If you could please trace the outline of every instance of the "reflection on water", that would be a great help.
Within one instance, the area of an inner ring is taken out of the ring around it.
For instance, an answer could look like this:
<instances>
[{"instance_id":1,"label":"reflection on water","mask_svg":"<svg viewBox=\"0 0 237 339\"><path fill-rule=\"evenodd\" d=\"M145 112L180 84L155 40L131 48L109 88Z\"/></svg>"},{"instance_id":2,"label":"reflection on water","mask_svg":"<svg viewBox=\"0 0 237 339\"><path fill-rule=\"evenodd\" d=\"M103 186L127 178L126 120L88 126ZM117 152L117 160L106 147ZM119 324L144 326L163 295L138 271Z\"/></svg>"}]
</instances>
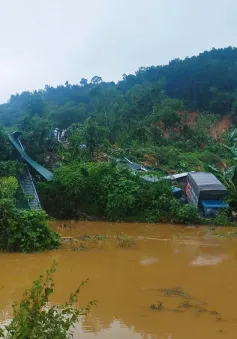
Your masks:
<instances>
[{"instance_id":1,"label":"reflection on water","mask_svg":"<svg viewBox=\"0 0 237 339\"><path fill-rule=\"evenodd\" d=\"M199 255L198 257L193 260L192 260L191 264L194 266L209 266L216 265L222 262L228 258L227 255L223 255L219 254L217 257L217 255L207 254L202 254L204 255Z\"/></svg>"},{"instance_id":2,"label":"reflection on water","mask_svg":"<svg viewBox=\"0 0 237 339\"><path fill-rule=\"evenodd\" d=\"M144 258L140 260L140 263L143 265L150 265L155 263L159 261L159 259L154 257L150 257L152 258Z\"/></svg>"},{"instance_id":3,"label":"reflection on water","mask_svg":"<svg viewBox=\"0 0 237 339\"><path fill-rule=\"evenodd\" d=\"M104 329L105 328L101 328L99 331L92 331L90 327L80 324L77 325L75 329L75 337L81 338L81 337L90 339L95 337L99 339L119 339L123 338L136 339L171 339L173 338L171 334L165 334L161 336L160 336L153 334L141 333L137 333L134 326L129 327L124 324L120 321L119 320L115 320L113 321L112 321L109 327Z\"/></svg>"},{"instance_id":4,"label":"reflection on water","mask_svg":"<svg viewBox=\"0 0 237 339\"><path fill-rule=\"evenodd\" d=\"M1 275L0 280L0 308L2 320L9 318L9 301L19 301L25 288L31 287L31 282L47 269L54 258L59 262L55 278L56 287L52 302L65 302L71 291L77 288L82 280L89 278L89 282L80 296L80 306L86 305L89 300L98 299L98 306L93 308L89 316L76 326L75 338L105 338L180 339L214 339L220 336L225 339L235 338L237 331L237 319L235 306L237 302L237 272L236 268L237 252L237 240L215 238L209 230L166 225L127 224L68 222L71 226L67 229L58 228L63 236L77 238L85 234L92 235L107 235L107 239L101 240L99 236L81 249L70 242L58 251L34 254L0 254ZM118 232L127 234L135 240L135 245L129 248L120 248L116 242L116 236ZM58 224L54 222L51 226L57 229Z\"/></svg>"},{"instance_id":5,"label":"reflection on water","mask_svg":"<svg viewBox=\"0 0 237 339\"><path fill-rule=\"evenodd\" d=\"M130 327L130 328L125 325L118 320L113 320L108 328L103 328L103 327L97 330L92 330L90 326L82 325L79 324L75 329L75 337L77 334L78 338L82 336L84 337L82 338L95 338L95 336L99 339L112 339L110 338L117 339L125 338L138 339L152 339L152 336L145 336L136 332L133 326Z\"/></svg>"}]
</instances>

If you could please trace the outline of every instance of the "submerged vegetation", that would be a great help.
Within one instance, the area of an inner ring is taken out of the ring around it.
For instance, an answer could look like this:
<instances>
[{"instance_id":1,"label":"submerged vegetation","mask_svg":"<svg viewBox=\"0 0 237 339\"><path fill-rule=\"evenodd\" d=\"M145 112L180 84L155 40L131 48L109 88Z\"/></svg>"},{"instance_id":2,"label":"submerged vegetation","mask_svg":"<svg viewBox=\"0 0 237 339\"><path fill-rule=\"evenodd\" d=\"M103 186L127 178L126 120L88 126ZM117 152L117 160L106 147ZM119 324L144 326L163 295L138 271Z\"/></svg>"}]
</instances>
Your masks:
<instances>
[{"instance_id":1,"label":"submerged vegetation","mask_svg":"<svg viewBox=\"0 0 237 339\"><path fill-rule=\"evenodd\" d=\"M136 243L135 239L132 237L124 233L117 233L116 237L104 235L103 234L89 235L86 234L82 236L76 237L65 237L63 238L64 242L63 245L66 249L74 251L86 251L94 249L103 249L108 246L108 240L109 242L109 248L114 241L114 246L121 248L121 249L125 248L129 248L133 247Z\"/></svg>"},{"instance_id":2,"label":"submerged vegetation","mask_svg":"<svg viewBox=\"0 0 237 339\"><path fill-rule=\"evenodd\" d=\"M195 312L196 315L200 316L202 313L214 316L218 316L219 317L215 319L219 321L223 320L223 319L220 314L220 313L215 310L211 310L205 307L209 304L205 302L198 301L197 299L192 297L187 293L183 291L180 287L177 287L173 288L169 288L161 289L158 291L162 292L162 300L157 302L150 305L150 310L155 311L162 311L183 312L181 313L188 312ZM167 298L173 298L173 308L166 308L165 303L166 305ZM177 304L177 300L178 298L182 300L182 301Z\"/></svg>"},{"instance_id":3,"label":"submerged vegetation","mask_svg":"<svg viewBox=\"0 0 237 339\"><path fill-rule=\"evenodd\" d=\"M117 246L121 248L130 248L134 246L135 244L135 242L132 237L130 237L127 235L123 233L118 233L117 236Z\"/></svg>"},{"instance_id":4,"label":"submerged vegetation","mask_svg":"<svg viewBox=\"0 0 237 339\"><path fill-rule=\"evenodd\" d=\"M237 232L221 232L213 234L217 237L224 238L237 238Z\"/></svg>"}]
</instances>

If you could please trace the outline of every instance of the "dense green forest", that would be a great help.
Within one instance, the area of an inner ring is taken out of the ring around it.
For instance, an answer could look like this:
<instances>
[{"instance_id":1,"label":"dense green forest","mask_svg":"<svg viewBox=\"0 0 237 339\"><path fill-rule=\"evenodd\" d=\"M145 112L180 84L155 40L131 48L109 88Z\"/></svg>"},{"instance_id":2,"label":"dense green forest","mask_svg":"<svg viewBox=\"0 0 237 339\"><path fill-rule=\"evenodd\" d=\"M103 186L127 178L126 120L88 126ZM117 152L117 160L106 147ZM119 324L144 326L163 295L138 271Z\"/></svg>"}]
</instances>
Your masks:
<instances>
[{"instance_id":1,"label":"dense green forest","mask_svg":"<svg viewBox=\"0 0 237 339\"><path fill-rule=\"evenodd\" d=\"M33 159L54 172L54 180L49 183L42 182L39 177L34 175L43 207L52 218L71 218L142 221L155 222L198 223L204 222L197 216L197 212L191 205L182 205L173 197L170 184L162 182L150 183L142 180L141 175L135 175L127 168L118 165L108 159L127 157L131 160L149 166L153 175L162 176L168 173L197 170L213 170L229 189L228 200L235 210L237 203L236 139L234 130L237 114L237 48L229 48L214 50L183 60L176 59L164 66L141 67L134 75L123 75L123 80L116 83L103 81L101 77L95 76L89 81L83 78L77 85L66 83L55 88L48 86L43 90L12 95L8 102L0 106L0 122L3 126L0 132L0 212L4 217L0 222L6 226L2 235L4 242L1 248L24 250L39 250L41 246L31 247L32 239L24 234L26 245L19 240L21 236L20 225L24 219L30 230L32 225L43 224L49 241L44 243L44 248L52 248L59 245L59 240L49 229L44 215L39 212L18 211L17 202L22 194L15 178L19 176L22 166L17 161L17 156L8 142L6 133L12 130L20 130L22 134L21 139L26 151ZM63 144L58 142L51 136L52 129L56 127L70 131ZM10 236L16 240L9 243L6 227L19 233ZM219 128L223 121L229 122L223 128ZM38 240L42 234L32 235ZM87 148L80 148L83 143ZM159 171L153 172L156 167Z\"/></svg>"},{"instance_id":2,"label":"dense green forest","mask_svg":"<svg viewBox=\"0 0 237 339\"><path fill-rule=\"evenodd\" d=\"M60 127L67 127L73 123L82 121L90 115L96 116L99 122L109 129L114 140L124 124L128 125L153 113L159 103L161 94L164 92L168 97L181 99L186 110L208 111L219 114L233 113L235 115L237 107L236 99L237 77L237 48L228 47L224 49L214 49L184 60L176 59L171 61L168 65L162 66L141 67L134 75L123 75L123 80L117 83L111 82L104 82L101 77L95 76L89 81L83 78L76 84L66 83L55 88L47 85L44 90L12 95L9 102L0 106L0 122L6 126L14 124L27 112L41 116L46 114Z\"/></svg>"}]
</instances>

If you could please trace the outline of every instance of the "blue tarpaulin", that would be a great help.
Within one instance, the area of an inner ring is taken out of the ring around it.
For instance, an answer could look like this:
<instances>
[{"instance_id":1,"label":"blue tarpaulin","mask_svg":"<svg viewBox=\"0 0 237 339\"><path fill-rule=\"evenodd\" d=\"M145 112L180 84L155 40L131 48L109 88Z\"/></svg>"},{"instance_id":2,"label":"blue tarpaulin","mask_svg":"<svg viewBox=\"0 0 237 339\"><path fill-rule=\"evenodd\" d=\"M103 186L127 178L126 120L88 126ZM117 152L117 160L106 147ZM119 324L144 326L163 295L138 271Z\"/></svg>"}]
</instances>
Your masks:
<instances>
[{"instance_id":1,"label":"blue tarpaulin","mask_svg":"<svg viewBox=\"0 0 237 339\"><path fill-rule=\"evenodd\" d=\"M219 200L202 200L202 202L201 203L204 208L229 208L228 202L227 204L226 202Z\"/></svg>"},{"instance_id":2,"label":"blue tarpaulin","mask_svg":"<svg viewBox=\"0 0 237 339\"><path fill-rule=\"evenodd\" d=\"M183 194L183 190L177 187L172 186L172 190L173 194L176 198L181 198Z\"/></svg>"}]
</instances>

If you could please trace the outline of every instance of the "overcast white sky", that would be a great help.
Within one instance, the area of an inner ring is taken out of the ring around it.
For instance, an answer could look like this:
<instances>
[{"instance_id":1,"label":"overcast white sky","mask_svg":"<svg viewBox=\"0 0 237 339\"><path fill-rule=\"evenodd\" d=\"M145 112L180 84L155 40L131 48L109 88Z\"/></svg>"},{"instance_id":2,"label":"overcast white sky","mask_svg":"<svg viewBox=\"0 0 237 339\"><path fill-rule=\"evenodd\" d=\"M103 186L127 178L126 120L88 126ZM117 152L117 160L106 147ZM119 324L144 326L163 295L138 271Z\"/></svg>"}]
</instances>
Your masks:
<instances>
[{"instance_id":1,"label":"overcast white sky","mask_svg":"<svg viewBox=\"0 0 237 339\"><path fill-rule=\"evenodd\" d=\"M71 83L78 83L82 77L90 79L95 75L99 75L106 81L118 81L124 73L128 74L134 72L141 66L164 64L177 57L181 58L198 54L213 47L237 46L237 0L84 0L0 0L0 102L8 100L11 94L19 93L23 91L43 88L46 84L54 86L64 84L67 80Z\"/></svg>"}]
</instances>

